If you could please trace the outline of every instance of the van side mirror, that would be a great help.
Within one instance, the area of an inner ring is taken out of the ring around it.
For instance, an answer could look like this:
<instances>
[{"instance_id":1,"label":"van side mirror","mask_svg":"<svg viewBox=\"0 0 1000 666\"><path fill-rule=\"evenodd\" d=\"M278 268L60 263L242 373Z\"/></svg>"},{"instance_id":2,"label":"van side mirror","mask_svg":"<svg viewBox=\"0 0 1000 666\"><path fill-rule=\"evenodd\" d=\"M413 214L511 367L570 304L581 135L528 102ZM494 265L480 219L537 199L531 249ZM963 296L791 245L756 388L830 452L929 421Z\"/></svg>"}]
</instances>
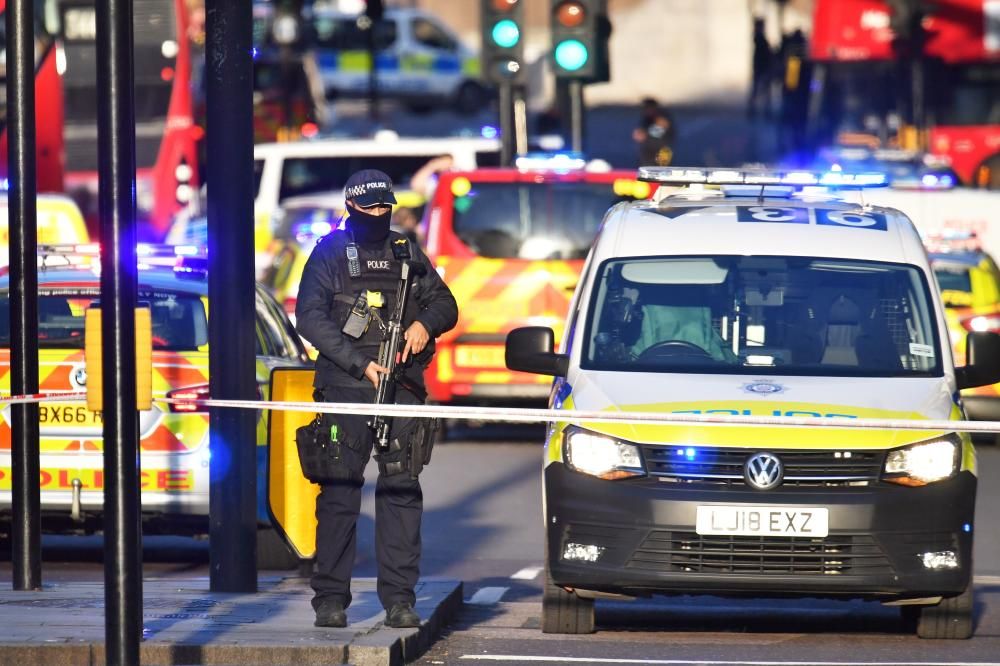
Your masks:
<instances>
[{"instance_id":1,"label":"van side mirror","mask_svg":"<svg viewBox=\"0 0 1000 666\"><path fill-rule=\"evenodd\" d=\"M956 378L959 389L963 389L989 385L1000 382L1000 334L989 332L972 332L967 335L967 362L965 366L956 369Z\"/></svg>"},{"instance_id":2,"label":"van side mirror","mask_svg":"<svg viewBox=\"0 0 1000 666\"><path fill-rule=\"evenodd\" d=\"M554 331L549 327L522 327L513 330L506 336L505 361L508 369L512 370L547 375L564 376L568 373L569 355L554 353Z\"/></svg>"}]
</instances>

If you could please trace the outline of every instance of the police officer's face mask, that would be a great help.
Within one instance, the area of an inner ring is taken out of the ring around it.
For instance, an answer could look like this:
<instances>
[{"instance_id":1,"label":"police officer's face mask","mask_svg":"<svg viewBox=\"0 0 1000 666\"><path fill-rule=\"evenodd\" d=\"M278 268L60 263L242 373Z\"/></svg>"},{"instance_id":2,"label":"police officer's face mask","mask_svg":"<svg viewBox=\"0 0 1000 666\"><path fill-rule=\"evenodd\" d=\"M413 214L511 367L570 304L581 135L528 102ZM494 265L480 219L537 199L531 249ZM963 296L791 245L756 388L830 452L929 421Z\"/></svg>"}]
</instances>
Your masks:
<instances>
[{"instance_id":1,"label":"police officer's face mask","mask_svg":"<svg viewBox=\"0 0 1000 666\"><path fill-rule=\"evenodd\" d=\"M391 208L384 213L379 215L368 213L364 209L351 207L347 223L356 240L362 243L371 243L383 241L388 236L390 228Z\"/></svg>"}]
</instances>

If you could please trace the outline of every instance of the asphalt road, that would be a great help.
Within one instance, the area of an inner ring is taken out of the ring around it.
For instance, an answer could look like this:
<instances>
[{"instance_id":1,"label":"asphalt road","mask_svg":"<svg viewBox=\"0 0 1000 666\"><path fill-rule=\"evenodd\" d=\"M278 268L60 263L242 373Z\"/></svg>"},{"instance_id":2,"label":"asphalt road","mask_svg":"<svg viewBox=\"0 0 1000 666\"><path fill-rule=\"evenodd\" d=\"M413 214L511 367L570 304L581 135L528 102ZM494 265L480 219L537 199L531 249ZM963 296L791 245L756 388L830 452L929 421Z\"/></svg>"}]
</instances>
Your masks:
<instances>
[{"instance_id":1,"label":"asphalt road","mask_svg":"<svg viewBox=\"0 0 1000 666\"><path fill-rule=\"evenodd\" d=\"M1000 664L1000 513L994 508L1000 505L1000 449L980 447L980 483L976 550L977 600L977 634L969 641L922 641L904 632L895 610L871 603L812 600L780 601L703 598L668 598L637 602L597 602L598 633L588 636L556 637L540 633L542 544L541 533L541 429L486 426L457 430L458 440L438 446L424 476L425 504L423 575L464 580L467 604L457 620L419 663L528 663L811 664ZM100 537L44 537L44 581L75 579L100 580L102 575ZM208 545L203 541L166 537L147 538L144 552L146 576L207 576ZM374 576L373 489L366 489L359 531L357 576ZM10 562L0 562L0 584L10 584Z\"/></svg>"}]
</instances>

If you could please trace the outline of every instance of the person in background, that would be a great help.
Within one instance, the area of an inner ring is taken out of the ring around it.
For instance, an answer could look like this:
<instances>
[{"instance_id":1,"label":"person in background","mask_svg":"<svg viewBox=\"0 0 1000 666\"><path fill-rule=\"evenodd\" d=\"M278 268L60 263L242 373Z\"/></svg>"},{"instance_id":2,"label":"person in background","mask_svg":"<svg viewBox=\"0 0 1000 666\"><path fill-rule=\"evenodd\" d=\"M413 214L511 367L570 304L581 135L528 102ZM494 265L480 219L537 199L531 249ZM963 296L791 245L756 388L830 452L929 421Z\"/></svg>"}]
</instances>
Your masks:
<instances>
[{"instance_id":1,"label":"person in background","mask_svg":"<svg viewBox=\"0 0 1000 666\"><path fill-rule=\"evenodd\" d=\"M670 164L673 156L672 146L675 136L675 125L669 113L653 98L644 98L641 103L639 124L633 132L633 138L639 147L639 166L665 166Z\"/></svg>"}]
</instances>

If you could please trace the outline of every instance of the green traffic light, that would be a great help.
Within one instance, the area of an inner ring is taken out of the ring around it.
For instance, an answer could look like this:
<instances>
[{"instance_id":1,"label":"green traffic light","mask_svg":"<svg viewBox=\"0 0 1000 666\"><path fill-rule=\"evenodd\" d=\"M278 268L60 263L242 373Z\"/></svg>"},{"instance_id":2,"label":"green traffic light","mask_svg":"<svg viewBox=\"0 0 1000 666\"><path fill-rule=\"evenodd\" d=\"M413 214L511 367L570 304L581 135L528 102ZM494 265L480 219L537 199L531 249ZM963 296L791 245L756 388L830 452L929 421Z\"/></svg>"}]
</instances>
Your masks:
<instances>
[{"instance_id":1,"label":"green traffic light","mask_svg":"<svg viewBox=\"0 0 1000 666\"><path fill-rule=\"evenodd\" d=\"M582 68L587 62L589 58L589 54L587 48L581 41L574 39L570 39L562 42L557 45L554 52L554 58L557 66L566 71L574 72Z\"/></svg>"},{"instance_id":2,"label":"green traffic light","mask_svg":"<svg viewBox=\"0 0 1000 666\"><path fill-rule=\"evenodd\" d=\"M509 19L503 19L495 24L492 30L492 38L495 44L502 48L512 48L517 44L520 38L520 31L516 22Z\"/></svg>"}]
</instances>

